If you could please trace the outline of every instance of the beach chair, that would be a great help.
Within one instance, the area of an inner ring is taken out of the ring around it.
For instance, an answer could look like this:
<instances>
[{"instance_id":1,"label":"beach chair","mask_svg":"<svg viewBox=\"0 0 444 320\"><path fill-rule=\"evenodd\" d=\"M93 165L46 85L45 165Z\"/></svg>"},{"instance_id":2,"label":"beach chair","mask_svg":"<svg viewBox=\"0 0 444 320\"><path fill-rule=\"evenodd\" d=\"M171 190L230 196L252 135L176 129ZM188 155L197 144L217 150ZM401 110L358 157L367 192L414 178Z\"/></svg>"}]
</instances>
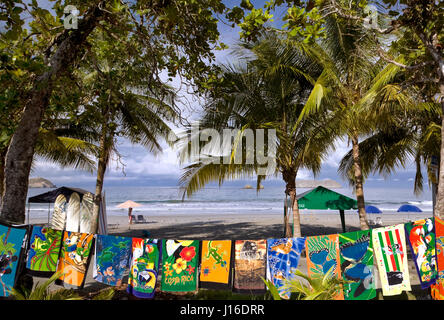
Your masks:
<instances>
[{"instance_id":1,"label":"beach chair","mask_svg":"<svg viewBox=\"0 0 444 320\"><path fill-rule=\"evenodd\" d=\"M147 222L144 217L143 215L138 215L137 218L137 223L145 223Z\"/></svg>"},{"instance_id":2,"label":"beach chair","mask_svg":"<svg viewBox=\"0 0 444 320\"><path fill-rule=\"evenodd\" d=\"M137 223L135 215L131 215L131 223Z\"/></svg>"}]
</instances>

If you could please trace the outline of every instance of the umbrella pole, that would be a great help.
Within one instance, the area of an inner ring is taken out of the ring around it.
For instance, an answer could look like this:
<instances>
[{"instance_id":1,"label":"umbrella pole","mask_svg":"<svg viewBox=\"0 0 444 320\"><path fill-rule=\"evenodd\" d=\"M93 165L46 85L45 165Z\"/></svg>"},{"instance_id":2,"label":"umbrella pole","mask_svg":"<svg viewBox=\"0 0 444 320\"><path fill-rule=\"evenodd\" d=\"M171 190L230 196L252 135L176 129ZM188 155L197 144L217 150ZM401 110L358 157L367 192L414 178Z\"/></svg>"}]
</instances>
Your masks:
<instances>
[{"instance_id":1,"label":"umbrella pole","mask_svg":"<svg viewBox=\"0 0 444 320\"><path fill-rule=\"evenodd\" d=\"M345 221L344 210L340 210L340 214L342 229L344 233L346 232L345 227Z\"/></svg>"}]
</instances>

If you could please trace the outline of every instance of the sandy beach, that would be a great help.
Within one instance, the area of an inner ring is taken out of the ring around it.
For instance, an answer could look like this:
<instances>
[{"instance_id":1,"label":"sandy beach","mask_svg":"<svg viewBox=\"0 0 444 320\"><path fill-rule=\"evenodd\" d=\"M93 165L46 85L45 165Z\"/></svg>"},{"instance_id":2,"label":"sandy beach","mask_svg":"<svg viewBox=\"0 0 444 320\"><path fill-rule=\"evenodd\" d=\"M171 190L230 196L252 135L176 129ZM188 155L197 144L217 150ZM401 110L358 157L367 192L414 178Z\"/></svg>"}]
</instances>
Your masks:
<instances>
[{"instance_id":1,"label":"sandy beach","mask_svg":"<svg viewBox=\"0 0 444 320\"><path fill-rule=\"evenodd\" d=\"M283 237L283 216L274 214L267 215L263 214L255 216L249 215L236 215L232 214L226 215L175 215L145 215L146 223L128 225L128 218L124 216L108 216L108 234L132 237L144 237L148 232L150 238L169 239L196 239L200 240L211 239L252 240L256 239L279 238ZM342 229L339 214L333 211L326 213L301 213L301 220L302 236L308 236L341 233ZM397 214L368 215L369 220L373 220L378 216L382 217L383 226L388 226L429 217L429 214L419 213ZM91 260L85 282L84 291L90 292L106 288L109 286L96 282L92 277L93 271L93 264ZM359 220L357 214L345 213L346 232L359 230ZM409 254L409 266L411 286L418 291L419 282L414 265ZM305 255L300 258L298 269L305 273L307 271ZM47 223L45 219L31 219L31 223ZM376 281L376 287L380 289L379 274L375 271ZM34 278L34 283L44 281L44 278ZM54 290L61 287L53 285ZM126 276L123 281L126 282Z\"/></svg>"}]
</instances>

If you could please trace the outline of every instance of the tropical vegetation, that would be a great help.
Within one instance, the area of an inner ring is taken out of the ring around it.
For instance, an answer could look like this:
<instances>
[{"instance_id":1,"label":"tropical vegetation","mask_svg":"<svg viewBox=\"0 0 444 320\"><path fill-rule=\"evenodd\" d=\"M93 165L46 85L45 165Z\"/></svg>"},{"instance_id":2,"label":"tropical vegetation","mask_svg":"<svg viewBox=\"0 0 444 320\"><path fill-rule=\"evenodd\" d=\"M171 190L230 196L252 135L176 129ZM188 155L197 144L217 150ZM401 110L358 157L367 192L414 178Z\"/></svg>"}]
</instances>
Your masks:
<instances>
[{"instance_id":1,"label":"tropical vegetation","mask_svg":"<svg viewBox=\"0 0 444 320\"><path fill-rule=\"evenodd\" d=\"M286 199L284 221L285 236L301 235L295 181L299 171L305 168L317 175L325 158L338 142L349 142L351 147L340 163L339 172L354 186L358 203L361 228L366 229L364 180L372 173L389 174L412 161L416 164L415 192L420 192L424 184L423 169L427 171L428 181L437 185L436 214L444 219L444 117L443 7L437 0L366 1L325 0L307 1L272 0L255 6L248 0L228 5L222 0L70 1L79 11L78 23L74 29L64 25L66 2L59 0L49 1L50 8L44 8L36 1L7 1L0 4L0 120L0 169L1 219L23 224L29 175L37 156L68 166L97 172L96 209L101 196L106 171L112 156L120 158L116 141L123 137L154 152L161 152L161 142L167 138L172 123L184 120L178 106L181 99L173 80L177 79L205 101L198 134L212 135L205 128L232 133L229 152L224 146L215 152L216 142L198 141L207 153L197 159L189 152L190 140L182 145L181 160L185 167L179 182L188 196L209 182L244 177L256 177L258 185L269 176L281 176L287 187L282 197L290 198L294 229L292 234ZM220 39L220 19L231 27L240 27L240 45L233 56L237 62L225 65L215 64L216 50L228 48ZM264 140L264 149L254 156L244 142L250 138ZM266 166L263 160L274 153L275 166ZM283 20L273 21L277 9L286 11ZM276 133L262 138L259 130ZM439 175L435 175L432 162L437 162ZM190 136L192 128L185 126L185 135Z\"/></svg>"}]
</instances>

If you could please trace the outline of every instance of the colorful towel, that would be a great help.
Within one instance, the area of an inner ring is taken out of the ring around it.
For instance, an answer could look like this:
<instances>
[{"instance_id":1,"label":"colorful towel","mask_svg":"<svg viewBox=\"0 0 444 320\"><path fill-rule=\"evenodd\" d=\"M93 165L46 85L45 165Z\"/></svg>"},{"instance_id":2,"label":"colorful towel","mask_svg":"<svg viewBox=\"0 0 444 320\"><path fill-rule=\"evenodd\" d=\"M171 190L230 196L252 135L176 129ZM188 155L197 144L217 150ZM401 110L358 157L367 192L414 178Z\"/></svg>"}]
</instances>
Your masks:
<instances>
[{"instance_id":1,"label":"colorful towel","mask_svg":"<svg viewBox=\"0 0 444 320\"><path fill-rule=\"evenodd\" d=\"M234 291L242 293L261 293L265 292L265 284L261 278L265 278L266 274L266 240L235 240L235 264Z\"/></svg>"},{"instance_id":2,"label":"colorful towel","mask_svg":"<svg viewBox=\"0 0 444 320\"><path fill-rule=\"evenodd\" d=\"M373 247L378 266L382 289L383 296L399 295L403 291L411 291L409 276L407 256L407 249L405 241L404 225L399 225L375 229L372 232Z\"/></svg>"},{"instance_id":3,"label":"colorful towel","mask_svg":"<svg viewBox=\"0 0 444 320\"><path fill-rule=\"evenodd\" d=\"M201 267L200 278L200 287L210 289L231 289L231 270L232 240L216 240L214 241L202 241Z\"/></svg>"},{"instance_id":4,"label":"colorful towel","mask_svg":"<svg viewBox=\"0 0 444 320\"><path fill-rule=\"evenodd\" d=\"M431 286L431 292L433 299L438 300L444 300L444 220L440 219L439 217L435 217L435 224L436 242L435 246L436 248L436 256L437 268L438 276L437 274L436 284Z\"/></svg>"},{"instance_id":5,"label":"colorful towel","mask_svg":"<svg viewBox=\"0 0 444 320\"><path fill-rule=\"evenodd\" d=\"M305 249L305 238L285 238L281 239L267 239L267 279L271 281L276 287L281 297L285 299L289 299L291 293L283 287L285 279L291 279L292 277L293 269L297 269L301 252Z\"/></svg>"},{"instance_id":6,"label":"colorful towel","mask_svg":"<svg viewBox=\"0 0 444 320\"><path fill-rule=\"evenodd\" d=\"M95 256L93 273L93 277L96 281L113 286L120 286L122 283L123 274L127 269L129 264L129 260L132 243L132 239L130 238L104 235L96 235L95 248Z\"/></svg>"},{"instance_id":7,"label":"colorful towel","mask_svg":"<svg viewBox=\"0 0 444 320\"><path fill-rule=\"evenodd\" d=\"M421 287L424 290L436 282L437 276L436 260L435 239L434 223L432 218L428 218L412 222L406 223L405 226L406 235L412 252L413 260L417 270L420 281Z\"/></svg>"},{"instance_id":8,"label":"colorful towel","mask_svg":"<svg viewBox=\"0 0 444 320\"><path fill-rule=\"evenodd\" d=\"M19 265L22 252L26 238L27 229L21 228L16 228L0 225L0 296L6 297L10 295L10 290L14 287L16 280L16 276Z\"/></svg>"},{"instance_id":9,"label":"colorful towel","mask_svg":"<svg viewBox=\"0 0 444 320\"><path fill-rule=\"evenodd\" d=\"M147 298L149 299L154 297L155 289L158 275L161 252L159 247L160 241L156 239L148 239L132 238L132 250L131 265L128 282L127 292L139 298Z\"/></svg>"},{"instance_id":10,"label":"colorful towel","mask_svg":"<svg viewBox=\"0 0 444 320\"><path fill-rule=\"evenodd\" d=\"M199 253L199 241L195 240L162 240L162 268L161 291L178 292L195 291L197 288L197 272Z\"/></svg>"},{"instance_id":11,"label":"colorful towel","mask_svg":"<svg viewBox=\"0 0 444 320\"><path fill-rule=\"evenodd\" d=\"M67 288L82 288L83 286L89 262L91 249L94 238L94 234L89 234L64 231L61 251L56 272L62 272L62 276L55 282L62 285Z\"/></svg>"},{"instance_id":12,"label":"colorful towel","mask_svg":"<svg viewBox=\"0 0 444 320\"><path fill-rule=\"evenodd\" d=\"M350 232L347 233L339 234L339 242L341 269L341 271L344 280L351 282L344 284L344 296L345 300L368 300L376 297L376 293L374 281L373 266L373 255L371 230L366 230L362 231Z\"/></svg>"},{"instance_id":13,"label":"colorful towel","mask_svg":"<svg viewBox=\"0 0 444 320\"><path fill-rule=\"evenodd\" d=\"M63 231L39 226L33 226L29 244L29 248L26 267L29 273L36 276L45 277L49 277L54 274L57 268L57 264L61 246L62 235Z\"/></svg>"},{"instance_id":14,"label":"colorful towel","mask_svg":"<svg viewBox=\"0 0 444 320\"><path fill-rule=\"evenodd\" d=\"M310 277L324 278L325 274L331 269L331 276L337 279L341 280L341 271L339 267L340 263L339 242L339 237L338 233L333 235L327 235L307 237L305 247L306 245L307 257L307 272ZM344 295L342 289L338 289L337 293L334 298L336 300L344 300Z\"/></svg>"}]
</instances>

